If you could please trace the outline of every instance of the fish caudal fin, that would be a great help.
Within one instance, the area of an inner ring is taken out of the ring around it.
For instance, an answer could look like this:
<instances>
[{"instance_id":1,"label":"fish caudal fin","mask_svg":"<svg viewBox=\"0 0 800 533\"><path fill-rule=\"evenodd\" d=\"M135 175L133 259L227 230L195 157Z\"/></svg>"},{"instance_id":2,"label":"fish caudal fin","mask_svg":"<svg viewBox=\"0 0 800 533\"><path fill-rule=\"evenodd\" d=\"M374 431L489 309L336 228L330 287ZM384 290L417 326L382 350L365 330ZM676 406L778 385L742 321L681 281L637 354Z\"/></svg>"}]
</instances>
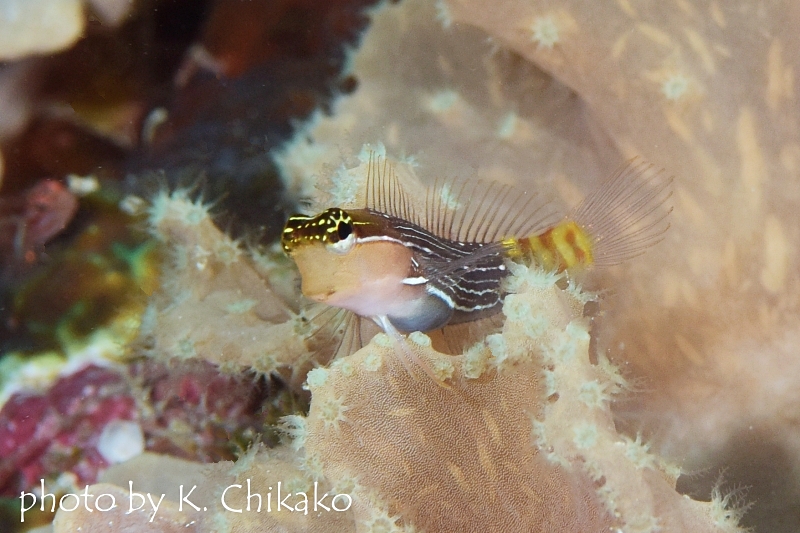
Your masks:
<instances>
[{"instance_id":1,"label":"fish caudal fin","mask_svg":"<svg viewBox=\"0 0 800 533\"><path fill-rule=\"evenodd\" d=\"M672 193L672 177L665 174L663 170L639 158L630 159L608 180L576 207L570 219L587 233L592 252L592 263L597 266L611 266L640 255L647 249L663 240L665 232L670 228L669 216L672 211L670 200Z\"/></svg>"},{"instance_id":2,"label":"fish caudal fin","mask_svg":"<svg viewBox=\"0 0 800 533\"><path fill-rule=\"evenodd\" d=\"M661 241L670 224L668 218L672 210L670 203L672 178L666 176L662 170L638 158L629 161L585 199L562 222L539 234L517 240L518 250L510 255L525 255L532 261L545 269L563 271L615 265L641 254L647 249Z\"/></svg>"}]
</instances>

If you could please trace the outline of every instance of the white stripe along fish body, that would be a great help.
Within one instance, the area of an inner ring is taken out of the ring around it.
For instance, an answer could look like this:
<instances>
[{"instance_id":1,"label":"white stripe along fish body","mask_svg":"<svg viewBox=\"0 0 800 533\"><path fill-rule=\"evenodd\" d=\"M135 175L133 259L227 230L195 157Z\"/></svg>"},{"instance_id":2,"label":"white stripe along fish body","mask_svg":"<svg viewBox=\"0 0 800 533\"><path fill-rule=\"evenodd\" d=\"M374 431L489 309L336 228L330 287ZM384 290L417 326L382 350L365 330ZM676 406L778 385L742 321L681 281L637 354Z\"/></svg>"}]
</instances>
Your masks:
<instances>
[{"instance_id":1,"label":"white stripe along fish body","mask_svg":"<svg viewBox=\"0 0 800 533\"><path fill-rule=\"evenodd\" d=\"M443 201L445 185L432 187L426 199L424 218L413 210L391 167L384 163L382 171L371 157L367 179L367 208L359 209L330 208L314 216L292 215L282 233L282 248L297 264L305 297L372 319L398 341L400 332L427 331L492 315L500 310L503 298L501 283L508 273L504 262L512 260L570 273L618 263L641 253L661 240L668 227L670 183L657 168L636 159L630 161L565 217L555 219L538 196L521 194L509 186L491 184L479 191L476 185L461 184L455 199L463 208L453 212Z\"/></svg>"}]
</instances>

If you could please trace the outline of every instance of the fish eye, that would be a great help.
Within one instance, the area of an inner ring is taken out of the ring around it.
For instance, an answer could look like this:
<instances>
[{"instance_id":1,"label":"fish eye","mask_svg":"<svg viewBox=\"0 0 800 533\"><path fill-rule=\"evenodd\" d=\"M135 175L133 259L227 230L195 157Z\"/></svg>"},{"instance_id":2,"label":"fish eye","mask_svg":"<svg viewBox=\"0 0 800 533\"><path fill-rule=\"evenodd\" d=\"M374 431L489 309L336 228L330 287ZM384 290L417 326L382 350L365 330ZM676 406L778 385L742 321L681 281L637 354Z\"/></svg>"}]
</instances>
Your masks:
<instances>
[{"instance_id":1,"label":"fish eye","mask_svg":"<svg viewBox=\"0 0 800 533\"><path fill-rule=\"evenodd\" d=\"M327 245L328 249L338 254L344 254L350 251L356 242L356 237L353 226L352 221L348 215L338 209L330 219L330 225L327 231L329 235Z\"/></svg>"},{"instance_id":2,"label":"fish eye","mask_svg":"<svg viewBox=\"0 0 800 533\"><path fill-rule=\"evenodd\" d=\"M337 234L340 240L344 240L351 235L353 230L352 225L348 222L340 220L337 225Z\"/></svg>"}]
</instances>

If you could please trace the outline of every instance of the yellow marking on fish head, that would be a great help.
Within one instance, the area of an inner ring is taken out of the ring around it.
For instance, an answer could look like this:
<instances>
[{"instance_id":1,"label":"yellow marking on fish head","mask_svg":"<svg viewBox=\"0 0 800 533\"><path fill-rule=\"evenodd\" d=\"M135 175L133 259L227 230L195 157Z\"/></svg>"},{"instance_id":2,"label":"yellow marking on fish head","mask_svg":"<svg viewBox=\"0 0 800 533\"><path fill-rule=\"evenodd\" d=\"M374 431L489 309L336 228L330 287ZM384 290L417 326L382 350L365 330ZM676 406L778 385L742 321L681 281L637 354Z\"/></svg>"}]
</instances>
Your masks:
<instances>
[{"instance_id":1,"label":"yellow marking on fish head","mask_svg":"<svg viewBox=\"0 0 800 533\"><path fill-rule=\"evenodd\" d=\"M362 316L388 315L405 305L409 300L418 297L423 288L404 284L403 280L408 277L411 267L412 251L401 244L388 240L358 241L364 231L374 233L373 221L360 219L356 210L354 216L338 208L331 208L313 217L294 215L288 220L282 236L282 245L287 254L295 261L301 276L301 290L305 296L315 301L350 310Z\"/></svg>"},{"instance_id":2,"label":"yellow marking on fish head","mask_svg":"<svg viewBox=\"0 0 800 533\"><path fill-rule=\"evenodd\" d=\"M345 254L355 241L354 222L350 214L339 208L330 208L315 216L297 215L290 216L282 232L281 241L283 249L287 255L292 256L296 249L304 245L318 243L328 246L333 246L332 250Z\"/></svg>"}]
</instances>

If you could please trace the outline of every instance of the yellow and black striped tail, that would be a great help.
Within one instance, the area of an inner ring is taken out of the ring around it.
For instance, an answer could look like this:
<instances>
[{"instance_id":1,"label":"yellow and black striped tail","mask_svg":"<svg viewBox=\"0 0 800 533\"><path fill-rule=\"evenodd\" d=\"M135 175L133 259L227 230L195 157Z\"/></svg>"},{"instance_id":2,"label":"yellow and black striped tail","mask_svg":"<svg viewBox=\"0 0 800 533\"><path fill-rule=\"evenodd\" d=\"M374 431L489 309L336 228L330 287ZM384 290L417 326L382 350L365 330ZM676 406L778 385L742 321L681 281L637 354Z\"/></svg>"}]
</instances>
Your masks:
<instances>
[{"instance_id":1,"label":"yellow and black striped tail","mask_svg":"<svg viewBox=\"0 0 800 533\"><path fill-rule=\"evenodd\" d=\"M586 269L591 267L594 261L594 246L590 235L574 221L567 220L540 234L522 238L516 240L516 249L523 261L535 264L546 270L555 271Z\"/></svg>"}]
</instances>

